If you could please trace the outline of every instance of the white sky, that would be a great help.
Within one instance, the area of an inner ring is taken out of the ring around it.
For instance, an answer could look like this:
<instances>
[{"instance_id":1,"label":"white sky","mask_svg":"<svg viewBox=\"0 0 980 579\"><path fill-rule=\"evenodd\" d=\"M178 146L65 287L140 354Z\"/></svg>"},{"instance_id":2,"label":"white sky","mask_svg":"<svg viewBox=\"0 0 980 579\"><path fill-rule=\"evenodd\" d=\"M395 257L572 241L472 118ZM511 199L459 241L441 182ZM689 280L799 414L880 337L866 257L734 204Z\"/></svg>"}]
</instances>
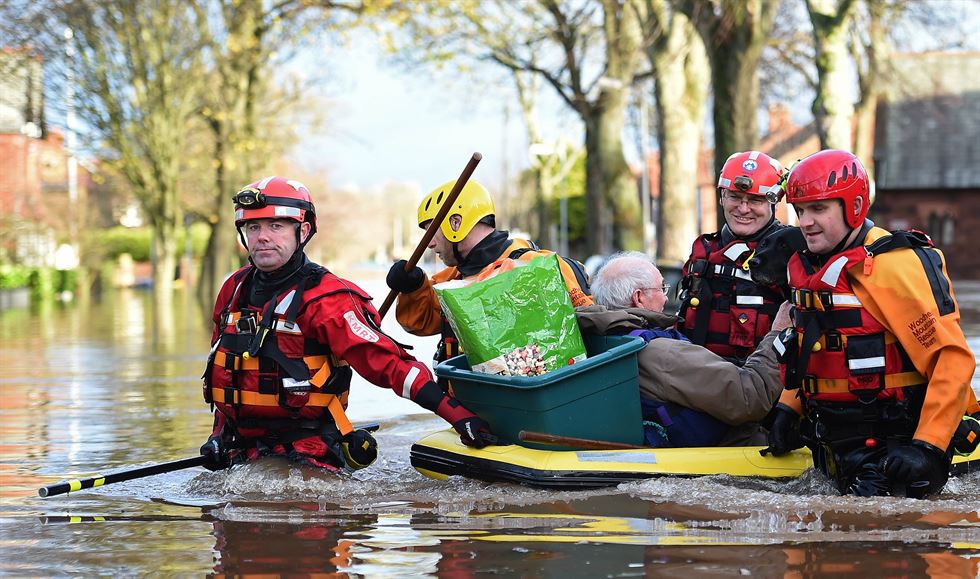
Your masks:
<instances>
[{"instance_id":1,"label":"white sky","mask_svg":"<svg viewBox=\"0 0 980 579\"><path fill-rule=\"evenodd\" d=\"M426 191L458 176L473 152L480 152L484 157L474 177L489 186L498 184L504 167L502 153L504 138L504 97L476 102L461 97L460 90L440 86L440 81L415 73L414 77L382 62L383 55L365 35L359 35L354 41L329 55L331 74L323 89L322 99L329 103L320 134L307 139L298 147L294 158L306 167L322 169L333 187L357 189L379 189L390 181L411 183ZM513 140L520 136L521 125L511 121L507 138Z\"/></svg>"},{"instance_id":2,"label":"white sky","mask_svg":"<svg viewBox=\"0 0 980 579\"><path fill-rule=\"evenodd\" d=\"M385 56L366 33L357 33L348 45L334 49L326 57L331 68L329 80L322 88L328 109L320 134L304 140L291 157L306 168L323 170L333 187L377 190L387 183L396 182L414 184L424 193L458 176L474 151L484 156L473 177L493 191L499 189L505 171L511 177L528 164L526 134L509 79L492 66L488 66L495 78L482 75L475 80L460 78L449 70L434 74L422 69L407 71L386 63ZM569 134L574 143L582 140L579 125L570 111L562 111L556 97L549 94L542 102L543 112L550 111L545 121L550 136L557 137L559 122L570 126ZM509 122L505 123L505 106L509 108Z\"/></svg>"}]
</instances>

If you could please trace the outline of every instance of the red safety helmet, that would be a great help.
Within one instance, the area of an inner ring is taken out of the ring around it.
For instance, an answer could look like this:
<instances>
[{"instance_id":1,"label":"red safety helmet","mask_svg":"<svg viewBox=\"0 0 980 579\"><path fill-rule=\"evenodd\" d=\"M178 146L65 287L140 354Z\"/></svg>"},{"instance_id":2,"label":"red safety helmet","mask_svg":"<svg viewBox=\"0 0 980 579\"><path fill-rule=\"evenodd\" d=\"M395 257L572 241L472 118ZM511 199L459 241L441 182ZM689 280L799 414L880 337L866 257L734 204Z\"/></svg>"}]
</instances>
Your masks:
<instances>
[{"instance_id":1,"label":"red safety helmet","mask_svg":"<svg viewBox=\"0 0 980 579\"><path fill-rule=\"evenodd\" d=\"M775 159L758 151L746 151L732 154L726 161L719 176L717 188L721 190L730 190L734 192L765 196L770 203L775 204L781 199L783 192L780 186L780 180L784 172L782 165Z\"/></svg>"},{"instance_id":2,"label":"red safety helmet","mask_svg":"<svg viewBox=\"0 0 980 579\"><path fill-rule=\"evenodd\" d=\"M300 182L279 177L271 176L245 186L232 198L235 203L235 225L240 228L247 220L266 218L282 218L291 219L301 223L305 221L311 224L311 236L316 230L316 221L315 210L309 190Z\"/></svg>"},{"instance_id":3,"label":"red safety helmet","mask_svg":"<svg viewBox=\"0 0 980 579\"><path fill-rule=\"evenodd\" d=\"M834 149L829 149L810 155L799 162L791 171L788 177L786 188L789 203L798 203L832 199L841 199L844 204L844 216L847 223L851 228L859 227L864 221L870 205L870 182L866 171L859 159L850 152ZM858 196L863 200L861 209L856 213L852 212L854 201Z\"/></svg>"}]
</instances>

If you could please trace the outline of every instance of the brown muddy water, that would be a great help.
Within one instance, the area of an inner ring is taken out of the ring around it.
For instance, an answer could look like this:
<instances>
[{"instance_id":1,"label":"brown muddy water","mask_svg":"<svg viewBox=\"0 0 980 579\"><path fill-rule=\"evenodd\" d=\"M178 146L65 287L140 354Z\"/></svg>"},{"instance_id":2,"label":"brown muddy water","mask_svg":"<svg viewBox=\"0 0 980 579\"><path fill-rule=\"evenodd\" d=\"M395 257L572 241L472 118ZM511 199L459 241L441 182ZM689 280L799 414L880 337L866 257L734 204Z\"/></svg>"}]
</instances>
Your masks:
<instances>
[{"instance_id":1,"label":"brown muddy water","mask_svg":"<svg viewBox=\"0 0 980 579\"><path fill-rule=\"evenodd\" d=\"M929 500L840 497L812 470L797 480L773 481L721 477L663 478L594 491L559 492L457 479L439 482L419 475L408 462L412 442L445 424L389 392L359 381L353 386L351 418L356 422L380 422L381 459L370 468L346 476L332 476L271 461L214 473L196 468L43 499L37 496L38 486L194 455L210 430L210 414L200 395L200 378L208 347L207 315L180 293L170 307L155 311L146 292L120 291L88 306L74 304L0 311L0 574L16 576L127 575L459 576L486 575L541 577L699 576L826 577L977 577L980 564L980 472L953 478L939 497ZM980 282L955 284L972 350L980 353ZM429 359L435 340L414 340L420 358ZM382 283L363 283L379 302L386 295ZM390 317L384 328L406 341Z\"/></svg>"}]
</instances>

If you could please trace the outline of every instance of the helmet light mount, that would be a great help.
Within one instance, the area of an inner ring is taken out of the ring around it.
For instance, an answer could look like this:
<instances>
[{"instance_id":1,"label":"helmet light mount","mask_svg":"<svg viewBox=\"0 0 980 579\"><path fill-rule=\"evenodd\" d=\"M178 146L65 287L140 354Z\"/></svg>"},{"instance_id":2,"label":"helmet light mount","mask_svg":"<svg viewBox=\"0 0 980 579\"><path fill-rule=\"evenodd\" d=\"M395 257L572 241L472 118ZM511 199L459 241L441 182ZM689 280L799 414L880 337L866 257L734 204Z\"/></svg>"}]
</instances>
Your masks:
<instances>
[{"instance_id":1,"label":"helmet light mount","mask_svg":"<svg viewBox=\"0 0 980 579\"><path fill-rule=\"evenodd\" d=\"M265 194L257 189L249 187L245 187L232 197L233 202L239 206L258 209L265 207L267 204L267 200Z\"/></svg>"},{"instance_id":2,"label":"helmet light mount","mask_svg":"<svg viewBox=\"0 0 980 579\"><path fill-rule=\"evenodd\" d=\"M753 182L752 178L744 175L738 175L733 180L733 184L735 188L742 192L748 191L752 188Z\"/></svg>"}]
</instances>

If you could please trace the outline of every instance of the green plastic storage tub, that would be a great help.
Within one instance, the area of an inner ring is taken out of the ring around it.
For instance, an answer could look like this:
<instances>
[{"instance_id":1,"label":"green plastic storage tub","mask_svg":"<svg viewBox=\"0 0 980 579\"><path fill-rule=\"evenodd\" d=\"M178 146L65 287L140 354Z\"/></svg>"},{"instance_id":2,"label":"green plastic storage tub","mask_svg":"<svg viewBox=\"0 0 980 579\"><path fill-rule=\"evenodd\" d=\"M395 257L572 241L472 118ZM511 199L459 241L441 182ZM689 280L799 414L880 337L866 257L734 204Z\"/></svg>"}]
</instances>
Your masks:
<instances>
[{"instance_id":1,"label":"green plastic storage tub","mask_svg":"<svg viewBox=\"0 0 980 579\"><path fill-rule=\"evenodd\" d=\"M563 449L567 447L518 441L518 433L522 430L543 432L548 434L635 444L643 443L642 419L639 396L637 354L646 344L642 339L628 336L596 336L583 334L588 356L586 360L534 377L502 376L471 371L465 355L456 356L435 367L436 375L450 380L456 397L466 407L488 422L496 435L509 442L540 449Z\"/></svg>"}]
</instances>

